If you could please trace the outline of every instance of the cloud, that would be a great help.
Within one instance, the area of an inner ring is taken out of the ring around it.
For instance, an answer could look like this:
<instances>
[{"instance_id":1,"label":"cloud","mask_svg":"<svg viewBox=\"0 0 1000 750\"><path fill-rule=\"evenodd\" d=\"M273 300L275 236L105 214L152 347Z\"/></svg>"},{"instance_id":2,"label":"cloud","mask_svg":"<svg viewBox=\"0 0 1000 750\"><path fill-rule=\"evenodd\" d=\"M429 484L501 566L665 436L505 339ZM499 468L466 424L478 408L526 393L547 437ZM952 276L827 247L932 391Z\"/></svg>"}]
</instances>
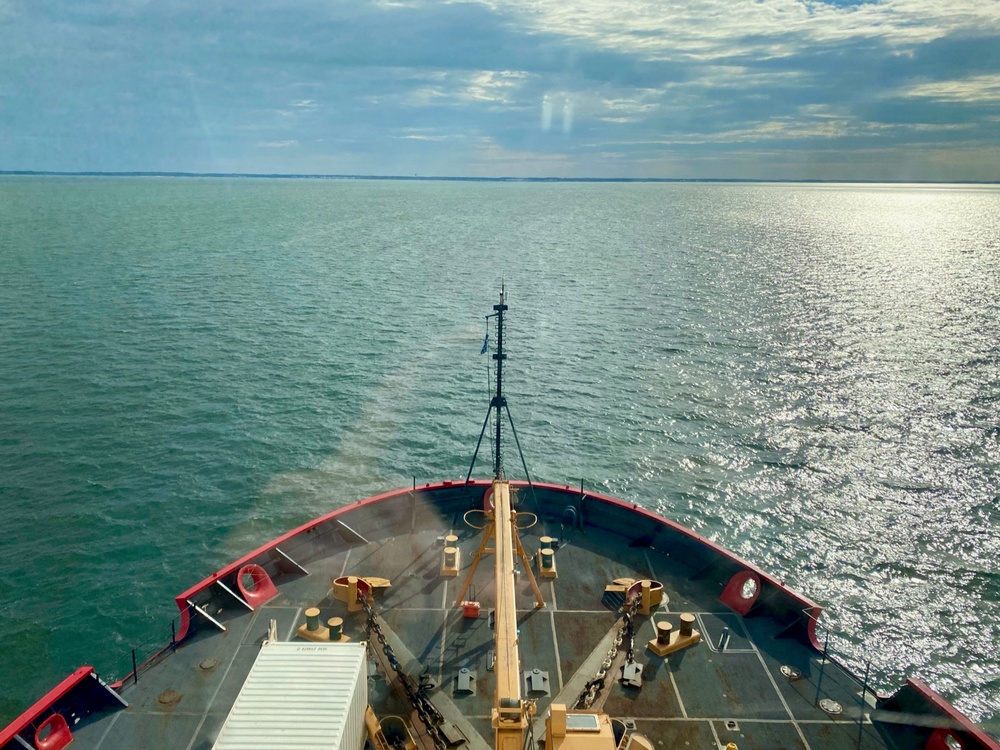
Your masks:
<instances>
[{"instance_id":1,"label":"cloud","mask_svg":"<svg viewBox=\"0 0 1000 750\"><path fill-rule=\"evenodd\" d=\"M963 103L965 104L1000 103L1000 73L974 76L960 80L951 80L930 82L915 85L902 92L902 96L914 98L925 98L943 102Z\"/></svg>"},{"instance_id":2,"label":"cloud","mask_svg":"<svg viewBox=\"0 0 1000 750\"><path fill-rule=\"evenodd\" d=\"M465 135L453 133L441 133L430 131L421 131L411 128L403 128L400 134L391 136L398 139L422 141L433 142L439 142L460 139Z\"/></svg>"},{"instance_id":3,"label":"cloud","mask_svg":"<svg viewBox=\"0 0 1000 750\"><path fill-rule=\"evenodd\" d=\"M539 154L535 151L508 149L487 136L478 140L470 160L474 176L568 176L572 174L573 164L569 156L562 154Z\"/></svg>"},{"instance_id":4,"label":"cloud","mask_svg":"<svg viewBox=\"0 0 1000 750\"><path fill-rule=\"evenodd\" d=\"M464 93L469 98L484 101L505 104L511 103L511 98L527 77L527 73L505 70L503 71L482 71L473 75Z\"/></svg>"},{"instance_id":5,"label":"cloud","mask_svg":"<svg viewBox=\"0 0 1000 750\"><path fill-rule=\"evenodd\" d=\"M770 0L737 3L730 0L503 0L439 4L420 2L345 3L289 0L279 7L257 0L146 2L142 0L54 0L48 3L0 0L0 168L217 170L218 164L268 167L351 164L368 173L441 173L442 166L468 174L487 172L489 158L505 169L556 169L581 175L647 173L660 160L666 177L678 168L677 149L698 169L759 148L784 153L786 163L817 164L809 150L843 148L846 162L863 149L895 160L909 148L917 159L930 142L983 151L981 173L1000 166L994 159L1000 100L1000 3L977 0L885 0L881 2ZM780 160L762 158L759 176L769 176ZM745 171L753 162L733 160Z\"/></svg>"},{"instance_id":6,"label":"cloud","mask_svg":"<svg viewBox=\"0 0 1000 750\"><path fill-rule=\"evenodd\" d=\"M669 3L614 0L508 0L500 5L517 13L523 22L537 31L584 38L604 49L635 51L667 58L692 57L703 60L729 56L735 51L773 57L784 56L811 44L879 38L894 46L909 47L961 32L1000 32L1000 4L975 0L951 0L946 4L929 0L889 0L885 2L842 3L792 0L767 0L760 2L733 2L729 0L703 0Z\"/></svg>"}]
</instances>

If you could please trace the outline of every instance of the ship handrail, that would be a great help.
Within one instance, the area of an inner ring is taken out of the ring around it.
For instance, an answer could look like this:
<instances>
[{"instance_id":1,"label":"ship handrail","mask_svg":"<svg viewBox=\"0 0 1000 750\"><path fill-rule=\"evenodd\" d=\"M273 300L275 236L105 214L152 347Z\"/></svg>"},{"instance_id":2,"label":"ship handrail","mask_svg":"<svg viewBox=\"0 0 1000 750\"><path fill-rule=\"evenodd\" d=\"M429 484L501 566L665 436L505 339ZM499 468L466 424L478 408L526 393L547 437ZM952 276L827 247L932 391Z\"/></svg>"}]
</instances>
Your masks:
<instances>
[{"instance_id":1,"label":"ship handrail","mask_svg":"<svg viewBox=\"0 0 1000 750\"><path fill-rule=\"evenodd\" d=\"M859 733L863 728L866 716L866 698L869 693L876 698L876 703L869 712L868 719L870 723L895 723L960 733L966 742L959 742L963 750L1000 750L1000 744L983 729L955 707L930 686L915 678L906 678L906 684L890 693L881 690L872 684L870 677L874 659L864 659L864 676L860 678L852 662L852 656L844 648L842 653L830 648L830 638L849 640L843 632L819 622L809 609L802 609L802 615L813 620L815 626L821 629L825 643L817 648L818 655L836 665L841 676L856 684L860 688L859 699L860 708L858 717ZM907 690L913 691L930 709L926 715L916 715L884 707ZM813 703L818 706L822 693L822 666Z\"/></svg>"}]
</instances>

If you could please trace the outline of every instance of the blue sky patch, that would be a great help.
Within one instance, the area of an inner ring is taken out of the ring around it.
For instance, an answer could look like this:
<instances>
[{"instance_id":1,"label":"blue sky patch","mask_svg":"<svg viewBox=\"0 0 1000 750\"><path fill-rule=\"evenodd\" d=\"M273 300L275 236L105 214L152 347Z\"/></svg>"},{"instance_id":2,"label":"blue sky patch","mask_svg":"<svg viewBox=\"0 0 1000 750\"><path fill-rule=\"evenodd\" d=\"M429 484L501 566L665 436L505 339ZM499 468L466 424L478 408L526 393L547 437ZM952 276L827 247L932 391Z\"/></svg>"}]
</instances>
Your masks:
<instances>
[{"instance_id":1,"label":"blue sky patch","mask_svg":"<svg viewBox=\"0 0 1000 750\"><path fill-rule=\"evenodd\" d=\"M871 2L774 0L641 3L624 0L501 1L456 3L289 0L283 3L120 0L0 0L0 170L62 170L332 173L413 175L809 179L882 179L897 172L915 180L1000 180L1000 3L984 0Z\"/></svg>"}]
</instances>

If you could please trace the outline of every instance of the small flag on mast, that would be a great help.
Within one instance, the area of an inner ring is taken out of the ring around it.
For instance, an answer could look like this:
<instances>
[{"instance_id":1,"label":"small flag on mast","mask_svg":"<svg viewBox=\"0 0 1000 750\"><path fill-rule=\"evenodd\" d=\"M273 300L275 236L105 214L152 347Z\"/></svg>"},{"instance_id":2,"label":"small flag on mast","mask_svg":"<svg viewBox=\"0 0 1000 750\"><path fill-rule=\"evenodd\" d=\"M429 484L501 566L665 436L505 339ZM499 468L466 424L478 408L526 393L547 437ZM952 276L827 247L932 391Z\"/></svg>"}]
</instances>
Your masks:
<instances>
[{"instance_id":1,"label":"small flag on mast","mask_svg":"<svg viewBox=\"0 0 1000 750\"><path fill-rule=\"evenodd\" d=\"M485 336L484 341L480 354L486 354L488 347L489 339L488 322L487 324L487 328Z\"/></svg>"}]
</instances>

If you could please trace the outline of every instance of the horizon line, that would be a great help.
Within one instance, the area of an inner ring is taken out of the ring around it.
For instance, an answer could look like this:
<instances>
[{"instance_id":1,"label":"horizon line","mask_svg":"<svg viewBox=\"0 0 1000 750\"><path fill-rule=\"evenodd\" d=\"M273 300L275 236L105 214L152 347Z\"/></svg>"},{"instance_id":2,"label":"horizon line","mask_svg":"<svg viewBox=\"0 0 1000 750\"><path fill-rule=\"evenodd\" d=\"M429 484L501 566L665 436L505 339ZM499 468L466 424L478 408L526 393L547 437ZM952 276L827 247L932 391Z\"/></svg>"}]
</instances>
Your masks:
<instances>
[{"instance_id":1,"label":"horizon line","mask_svg":"<svg viewBox=\"0 0 1000 750\"><path fill-rule=\"evenodd\" d=\"M507 176L481 177L437 175L402 175L279 173L205 172L137 170L133 171L105 171L93 170L79 171L57 170L0 170L0 176L90 176L113 177L177 177L200 178L369 180L408 181L508 182L669 183L702 182L709 183L754 183L885 184L968 185L1000 185L1000 181L990 180L882 180L805 178L801 179L762 178L656 177L529 177Z\"/></svg>"}]
</instances>

